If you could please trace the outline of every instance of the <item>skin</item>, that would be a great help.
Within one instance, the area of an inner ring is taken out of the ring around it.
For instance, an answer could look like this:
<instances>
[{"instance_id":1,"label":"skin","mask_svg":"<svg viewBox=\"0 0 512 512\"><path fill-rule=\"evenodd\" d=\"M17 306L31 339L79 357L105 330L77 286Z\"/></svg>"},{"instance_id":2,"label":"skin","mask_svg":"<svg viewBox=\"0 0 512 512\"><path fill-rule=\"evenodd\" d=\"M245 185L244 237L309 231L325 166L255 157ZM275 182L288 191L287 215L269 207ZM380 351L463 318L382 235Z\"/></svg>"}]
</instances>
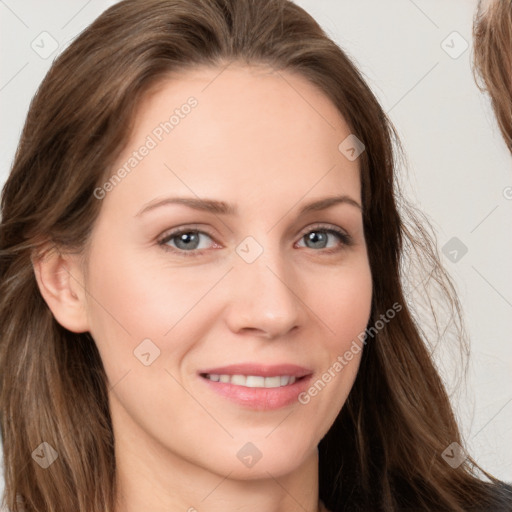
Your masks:
<instances>
[{"instance_id":1,"label":"skin","mask_svg":"<svg viewBox=\"0 0 512 512\"><path fill-rule=\"evenodd\" d=\"M211 391L197 372L206 368L244 362L267 364L291 363L312 368L315 382L366 328L370 314L372 284L360 208L344 202L299 216L299 208L312 201L343 194L362 204L358 160L349 161L337 147L352 132L329 99L300 75L233 63L227 68L196 68L166 81L141 103L130 140L117 161L119 168L170 113L193 95L199 103L135 168L129 175L103 198L101 213L93 229L89 251L82 257L64 252L51 254L33 264L40 289L58 322L73 332L89 331L96 342L107 373L116 449L118 492L117 512L148 510L157 512L234 510L280 512L318 509L318 444L335 420L352 386L359 366L360 352L306 406L297 402L277 410L258 411L235 404ZM238 215L218 215L175 204L160 207L137 217L137 213L150 202L169 196L198 197L225 201L239 208ZM187 256L176 238L167 242L168 252L157 242L174 228L191 227L203 231L197 256ZM234 250L249 235L263 248L263 253L250 265ZM147 367L133 353L147 337L160 349L160 355ZM263 454L256 464L247 468L235 455L249 441ZM352 237L352 245L346 247L336 236L314 228L318 222L324 230L336 226ZM303 236L313 231L324 235L324 246L311 244Z\"/></svg>"}]
</instances>

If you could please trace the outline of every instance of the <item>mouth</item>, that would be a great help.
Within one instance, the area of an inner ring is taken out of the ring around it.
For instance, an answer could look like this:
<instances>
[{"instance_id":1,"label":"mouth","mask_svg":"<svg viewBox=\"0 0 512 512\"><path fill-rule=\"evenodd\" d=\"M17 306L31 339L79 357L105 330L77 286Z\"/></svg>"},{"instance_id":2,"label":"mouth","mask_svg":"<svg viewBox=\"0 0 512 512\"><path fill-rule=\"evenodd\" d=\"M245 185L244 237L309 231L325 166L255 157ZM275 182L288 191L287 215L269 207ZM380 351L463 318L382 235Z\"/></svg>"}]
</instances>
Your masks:
<instances>
[{"instance_id":1,"label":"mouth","mask_svg":"<svg viewBox=\"0 0 512 512\"><path fill-rule=\"evenodd\" d=\"M278 409L298 402L297 398L300 393L306 389L314 371L307 368L289 364L268 366L249 364L241 364L218 368L213 368L199 372L199 376L211 391L245 408L261 411Z\"/></svg>"}]
</instances>

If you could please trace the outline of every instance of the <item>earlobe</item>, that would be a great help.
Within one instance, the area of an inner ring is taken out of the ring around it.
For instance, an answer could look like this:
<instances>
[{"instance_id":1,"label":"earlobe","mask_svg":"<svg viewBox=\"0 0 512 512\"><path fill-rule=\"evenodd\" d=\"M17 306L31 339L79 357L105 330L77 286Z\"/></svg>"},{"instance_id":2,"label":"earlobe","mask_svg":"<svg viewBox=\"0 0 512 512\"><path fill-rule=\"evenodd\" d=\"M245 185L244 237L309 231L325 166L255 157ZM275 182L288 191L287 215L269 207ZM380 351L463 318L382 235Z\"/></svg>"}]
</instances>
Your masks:
<instances>
[{"instance_id":1,"label":"earlobe","mask_svg":"<svg viewBox=\"0 0 512 512\"><path fill-rule=\"evenodd\" d=\"M42 296L59 324L72 332L81 333L89 330L85 298L85 291L81 269L76 255L62 253L56 248L51 248L32 257L32 263L38 287Z\"/></svg>"}]
</instances>

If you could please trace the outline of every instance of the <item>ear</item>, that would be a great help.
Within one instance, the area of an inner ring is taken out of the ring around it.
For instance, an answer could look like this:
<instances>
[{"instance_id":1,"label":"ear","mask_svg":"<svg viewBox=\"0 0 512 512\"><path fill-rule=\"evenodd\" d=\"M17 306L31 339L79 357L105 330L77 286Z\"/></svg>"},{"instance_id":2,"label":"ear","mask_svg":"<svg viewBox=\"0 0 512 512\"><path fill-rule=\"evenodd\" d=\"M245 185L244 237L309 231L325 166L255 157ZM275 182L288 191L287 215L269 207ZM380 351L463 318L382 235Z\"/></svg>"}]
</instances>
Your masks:
<instances>
[{"instance_id":1,"label":"ear","mask_svg":"<svg viewBox=\"0 0 512 512\"><path fill-rule=\"evenodd\" d=\"M32 263L37 283L41 294L58 323L70 331L77 333L85 332L89 330L86 305L86 295L79 257L75 254L61 253L56 247L41 251L37 256L32 256Z\"/></svg>"}]
</instances>

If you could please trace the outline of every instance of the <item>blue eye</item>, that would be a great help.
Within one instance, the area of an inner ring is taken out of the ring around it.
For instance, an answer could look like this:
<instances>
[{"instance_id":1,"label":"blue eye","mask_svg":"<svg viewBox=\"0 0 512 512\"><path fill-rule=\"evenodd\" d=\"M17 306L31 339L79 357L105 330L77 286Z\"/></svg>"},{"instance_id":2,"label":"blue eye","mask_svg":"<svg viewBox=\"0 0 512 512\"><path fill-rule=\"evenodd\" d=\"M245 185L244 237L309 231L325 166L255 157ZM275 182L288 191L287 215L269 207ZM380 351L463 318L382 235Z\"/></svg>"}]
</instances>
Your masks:
<instances>
[{"instance_id":1,"label":"blue eye","mask_svg":"<svg viewBox=\"0 0 512 512\"><path fill-rule=\"evenodd\" d=\"M205 236L211 239L211 238L208 234L201 231L190 229L182 230L171 233L164 238L159 243L165 250L174 251L178 250L184 253L188 256L187 252L204 249L207 247L199 247L201 243L201 236ZM173 242L173 246L168 245L169 242Z\"/></svg>"},{"instance_id":2,"label":"blue eye","mask_svg":"<svg viewBox=\"0 0 512 512\"><path fill-rule=\"evenodd\" d=\"M185 228L168 233L157 243L166 251L185 256L199 256L210 247L206 239L211 239L210 246L216 244L212 236L205 232L191 228ZM344 248L353 245L352 237L340 229L332 227L318 226L309 229L301 236L300 241L304 241L305 245L298 246L317 250L316 252L330 253L339 252Z\"/></svg>"},{"instance_id":3,"label":"blue eye","mask_svg":"<svg viewBox=\"0 0 512 512\"><path fill-rule=\"evenodd\" d=\"M317 249L330 249L334 247L336 251L336 241L333 246L327 247L330 238L335 237L342 246L349 246L352 244L352 240L350 236L340 230L331 228L317 228L313 229L310 229L306 234L302 236L301 240L303 240L308 248ZM326 251L331 253L332 251Z\"/></svg>"}]
</instances>

